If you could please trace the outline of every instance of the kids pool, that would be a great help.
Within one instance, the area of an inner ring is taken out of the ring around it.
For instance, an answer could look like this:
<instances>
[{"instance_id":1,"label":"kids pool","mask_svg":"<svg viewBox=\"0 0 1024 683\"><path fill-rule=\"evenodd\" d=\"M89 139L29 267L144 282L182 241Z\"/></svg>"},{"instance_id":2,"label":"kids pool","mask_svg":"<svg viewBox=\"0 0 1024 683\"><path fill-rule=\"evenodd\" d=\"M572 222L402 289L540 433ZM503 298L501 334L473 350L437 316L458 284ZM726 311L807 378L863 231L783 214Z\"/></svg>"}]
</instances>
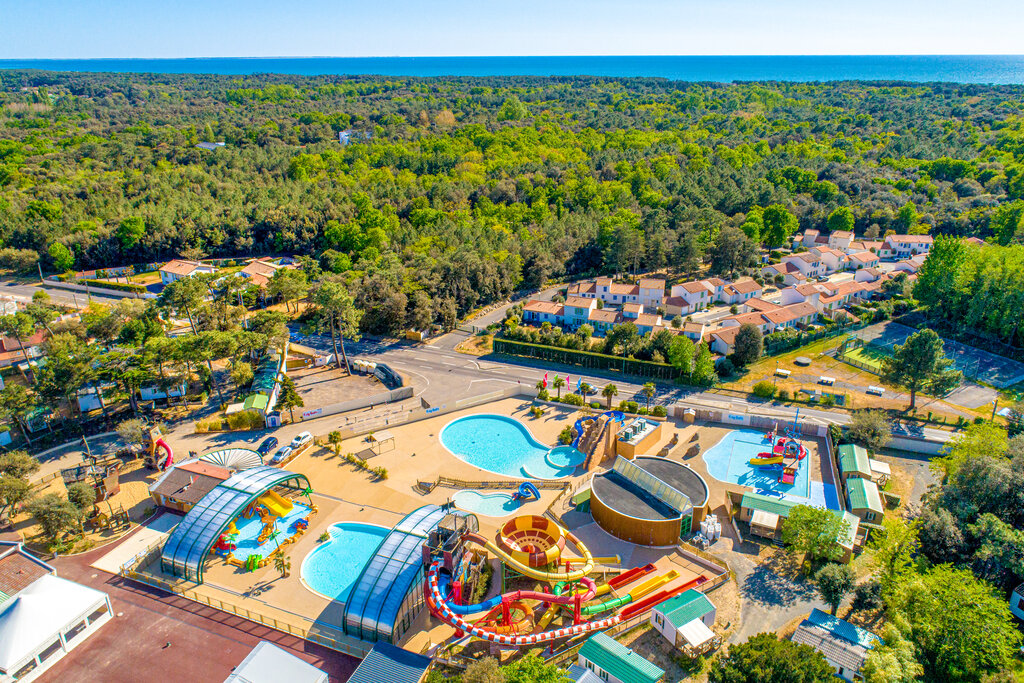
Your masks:
<instances>
[{"instance_id":1,"label":"kids pool","mask_svg":"<svg viewBox=\"0 0 1024 683\"><path fill-rule=\"evenodd\" d=\"M308 587L327 598L342 602L346 601L353 586L367 562L374 554L390 530L382 527L354 522L342 522L331 525L328 530L332 539L323 543L306 556L301 567L301 577Z\"/></svg>"},{"instance_id":2,"label":"kids pool","mask_svg":"<svg viewBox=\"0 0 1024 683\"><path fill-rule=\"evenodd\" d=\"M454 455L467 463L496 474L512 477L528 477L540 479L556 479L571 475L584 456L572 446L562 446L552 449L536 441L525 426L516 419L494 414L480 414L459 418L447 424L440 432L441 444Z\"/></svg>"},{"instance_id":3,"label":"kids pool","mask_svg":"<svg viewBox=\"0 0 1024 683\"><path fill-rule=\"evenodd\" d=\"M456 506L461 510L485 516L496 517L505 517L515 512L521 505L519 501L514 500L510 494L500 493L491 493L485 494L470 490L462 490L455 493L452 498Z\"/></svg>"},{"instance_id":4,"label":"kids pool","mask_svg":"<svg viewBox=\"0 0 1024 683\"><path fill-rule=\"evenodd\" d=\"M287 515L276 519L275 530L277 534L270 537L261 544L257 542L264 525L260 518L254 514L250 518L240 517L235 521L238 534L235 540L236 548L232 553L243 562L249 555L257 555L261 558L265 558L277 549L283 540L296 534L295 521L309 517L311 510L308 506L295 502Z\"/></svg>"},{"instance_id":5,"label":"kids pool","mask_svg":"<svg viewBox=\"0 0 1024 683\"><path fill-rule=\"evenodd\" d=\"M702 454L710 475L721 481L752 487L757 493L779 494L796 499L810 499L810 456L801 461L793 485L788 485L778 482L779 472L775 469L765 470L749 464L749 459L757 457L761 452L770 451L770 446L763 432L750 429L731 430L723 439Z\"/></svg>"}]
</instances>

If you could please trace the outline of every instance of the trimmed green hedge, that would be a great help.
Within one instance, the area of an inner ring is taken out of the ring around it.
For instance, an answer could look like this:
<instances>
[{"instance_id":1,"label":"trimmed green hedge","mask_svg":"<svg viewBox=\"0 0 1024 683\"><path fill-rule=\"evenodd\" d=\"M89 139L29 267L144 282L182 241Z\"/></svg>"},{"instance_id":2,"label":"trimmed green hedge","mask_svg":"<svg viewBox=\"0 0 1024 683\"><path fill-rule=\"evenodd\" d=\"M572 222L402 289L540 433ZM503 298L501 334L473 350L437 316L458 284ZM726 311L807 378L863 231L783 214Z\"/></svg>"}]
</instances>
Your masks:
<instances>
[{"instance_id":1,"label":"trimmed green hedge","mask_svg":"<svg viewBox=\"0 0 1024 683\"><path fill-rule=\"evenodd\" d=\"M673 380L681 376L679 370L672 365L562 348L497 338L493 339L493 350L497 353L537 358L554 362L590 368L619 371L628 374L659 379Z\"/></svg>"},{"instance_id":2,"label":"trimmed green hedge","mask_svg":"<svg viewBox=\"0 0 1024 683\"><path fill-rule=\"evenodd\" d=\"M100 280L90 279L78 280L77 283L94 287L142 294L148 291L145 286L129 283L111 282Z\"/></svg>"}]
</instances>

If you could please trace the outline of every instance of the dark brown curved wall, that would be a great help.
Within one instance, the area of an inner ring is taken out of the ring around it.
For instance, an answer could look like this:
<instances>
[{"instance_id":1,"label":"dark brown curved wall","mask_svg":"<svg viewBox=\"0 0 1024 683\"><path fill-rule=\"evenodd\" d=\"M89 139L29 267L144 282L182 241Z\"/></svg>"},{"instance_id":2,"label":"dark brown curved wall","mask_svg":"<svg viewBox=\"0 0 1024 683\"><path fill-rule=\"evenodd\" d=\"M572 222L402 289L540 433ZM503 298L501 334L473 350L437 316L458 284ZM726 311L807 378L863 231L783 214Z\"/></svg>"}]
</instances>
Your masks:
<instances>
[{"instance_id":1,"label":"dark brown curved wall","mask_svg":"<svg viewBox=\"0 0 1024 683\"><path fill-rule=\"evenodd\" d=\"M639 520L624 515L605 505L596 495L592 495L590 509L593 517L602 529L622 540L642 545L655 546L670 546L678 543L681 522L677 519L671 520Z\"/></svg>"}]
</instances>

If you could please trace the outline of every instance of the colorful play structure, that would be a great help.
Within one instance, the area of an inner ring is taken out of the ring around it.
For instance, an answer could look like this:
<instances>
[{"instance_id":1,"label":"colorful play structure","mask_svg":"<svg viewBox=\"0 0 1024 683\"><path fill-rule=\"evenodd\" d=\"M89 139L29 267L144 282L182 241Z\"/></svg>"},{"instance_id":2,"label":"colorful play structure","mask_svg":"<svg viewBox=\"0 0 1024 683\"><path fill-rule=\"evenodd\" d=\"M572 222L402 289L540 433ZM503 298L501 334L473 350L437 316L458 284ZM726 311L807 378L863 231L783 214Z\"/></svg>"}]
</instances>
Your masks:
<instances>
[{"instance_id":1,"label":"colorful play structure","mask_svg":"<svg viewBox=\"0 0 1024 683\"><path fill-rule=\"evenodd\" d=\"M775 430L765 433L764 438L771 446L771 451L759 453L758 457L749 459L750 465L763 469L774 469L781 470L778 481L783 484L793 484L800 463L807 455L806 449L800 441L797 426L799 415L798 410L792 427L786 429L785 436L779 436Z\"/></svg>"},{"instance_id":2,"label":"colorful play structure","mask_svg":"<svg viewBox=\"0 0 1024 683\"><path fill-rule=\"evenodd\" d=\"M174 463L173 452L169 445L163 440L161 431L159 427L153 427L149 432L149 441L147 459L147 464L161 471L166 470ZM158 457L156 452L159 447L163 452L163 457Z\"/></svg>"},{"instance_id":3,"label":"colorful play structure","mask_svg":"<svg viewBox=\"0 0 1024 683\"><path fill-rule=\"evenodd\" d=\"M239 531L236 519L231 520L225 532L221 534L211 550L214 554L225 559L227 563L251 572L266 565L278 553L291 543L308 528L309 516L295 520L286 531L286 537L282 539L274 550L267 554L252 553L243 558L236 557L234 553L238 550ZM270 541L276 541L283 532L279 527L280 520L292 512L294 505L291 501L272 490L268 490L244 508L239 518L244 519L259 518L259 522L262 526L255 540L256 545L260 546ZM315 506L311 506L310 515L316 512Z\"/></svg>"},{"instance_id":4,"label":"colorful play structure","mask_svg":"<svg viewBox=\"0 0 1024 683\"><path fill-rule=\"evenodd\" d=\"M538 500L540 499L539 491L533 483L529 482L523 482L519 487L516 493L512 494L512 500L522 503Z\"/></svg>"},{"instance_id":5,"label":"colorful play structure","mask_svg":"<svg viewBox=\"0 0 1024 683\"><path fill-rule=\"evenodd\" d=\"M617 563L620 558L595 558L587 547L571 533L545 517L526 515L514 518L502 526L493 541L486 539L465 523L466 517L456 518L451 528L438 527L436 545L425 547L429 567L425 589L427 604L432 614L456 629L456 637L467 635L489 641L499 646L528 647L566 637L572 637L604 629L644 613L655 605L708 580L703 574L671 590L664 587L679 578L676 570L650 577L657 570L654 564L629 569L599 586L592 576L598 563ZM469 550L466 546L475 546L501 560L506 573L548 583L549 591L519 590L507 592L476 604L464 604L465 578L473 574L473 566L487 561L485 553ZM572 559L562 555L567 543L572 545L581 557ZM552 622L560 615L570 623L550 629ZM481 613L481 617L471 621L469 616Z\"/></svg>"}]
</instances>

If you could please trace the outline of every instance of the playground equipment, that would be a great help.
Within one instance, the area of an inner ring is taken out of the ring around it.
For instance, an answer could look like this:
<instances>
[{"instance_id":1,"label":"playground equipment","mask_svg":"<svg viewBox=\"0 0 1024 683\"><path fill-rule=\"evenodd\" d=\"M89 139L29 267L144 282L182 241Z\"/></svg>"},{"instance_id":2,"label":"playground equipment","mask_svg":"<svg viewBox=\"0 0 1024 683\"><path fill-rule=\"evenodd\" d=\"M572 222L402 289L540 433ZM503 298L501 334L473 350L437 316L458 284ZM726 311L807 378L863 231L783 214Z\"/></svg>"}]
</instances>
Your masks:
<instances>
[{"instance_id":1,"label":"playground equipment","mask_svg":"<svg viewBox=\"0 0 1024 683\"><path fill-rule=\"evenodd\" d=\"M213 549L215 554L221 557L227 558L231 556L232 551L237 550L237 546L233 541L229 534L222 534L219 538Z\"/></svg>"},{"instance_id":2,"label":"playground equipment","mask_svg":"<svg viewBox=\"0 0 1024 683\"><path fill-rule=\"evenodd\" d=\"M173 452L169 445L163 440L161 431L159 427L153 427L149 432L149 437L150 441L148 449L147 464L154 467L159 470L165 470L174 463ZM165 458L157 458L156 452L158 448L163 450Z\"/></svg>"},{"instance_id":3,"label":"playground equipment","mask_svg":"<svg viewBox=\"0 0 1024 683\"><path fill-rule=\"evenodd\" d=\"M771 453L763 452L756 458L752 458L748 461L750 465L757 466L765 466L781 464L784 459L781 455L776 456Z\"/></svg>"},{"instance_id":4,"label":"playground equipment","mask_svg":"<svg viewBox=\"0 0 1024 683\"><path fill-rule=\"evenodd\" d=\"M523 482L512 496L513 501L527 502L540 499L539 491L533 483L527 482Z\"/></svg>"},{"instance_id":5,"label":"playground equipment","mask_svg":"<svg viewBox=\"0 0 1024 683\"><path fill-rule=\"evenodd\" d=\"M461 604L464 565L449 569L451 574L442 572L443 567L457 554L432 548L425 592L428 606L433 614L456 629L457 638L465 634L501 645L524 647L607 628L626 618L626 612L587 621L584 616L627 606L629 616L636 616L652 606L706 580L702 575L681 589L659 590L679 576L675 570L649 579L636 587L627 595L598 603L599 609L584 604L656 571L654 564L630 569L600 587L589 575L594 569L595 559L587 547L572 534L546 518L534 516L521 516L509 521L498 531L494 543L471 530L458 531L456 549L463 543L472 543L499 557L510 569L524 576L552 584L551 592L524 590L511 591L476 604ZM559 611L564 609L572 613L573 625L546 630ZM567 541L581 556L577 561L560 557ZM526 601L537 601L545 611L535 623L533 609ZM467 616L484 612L483 617L471 623Z\"/></svg>"}]
</instances>

